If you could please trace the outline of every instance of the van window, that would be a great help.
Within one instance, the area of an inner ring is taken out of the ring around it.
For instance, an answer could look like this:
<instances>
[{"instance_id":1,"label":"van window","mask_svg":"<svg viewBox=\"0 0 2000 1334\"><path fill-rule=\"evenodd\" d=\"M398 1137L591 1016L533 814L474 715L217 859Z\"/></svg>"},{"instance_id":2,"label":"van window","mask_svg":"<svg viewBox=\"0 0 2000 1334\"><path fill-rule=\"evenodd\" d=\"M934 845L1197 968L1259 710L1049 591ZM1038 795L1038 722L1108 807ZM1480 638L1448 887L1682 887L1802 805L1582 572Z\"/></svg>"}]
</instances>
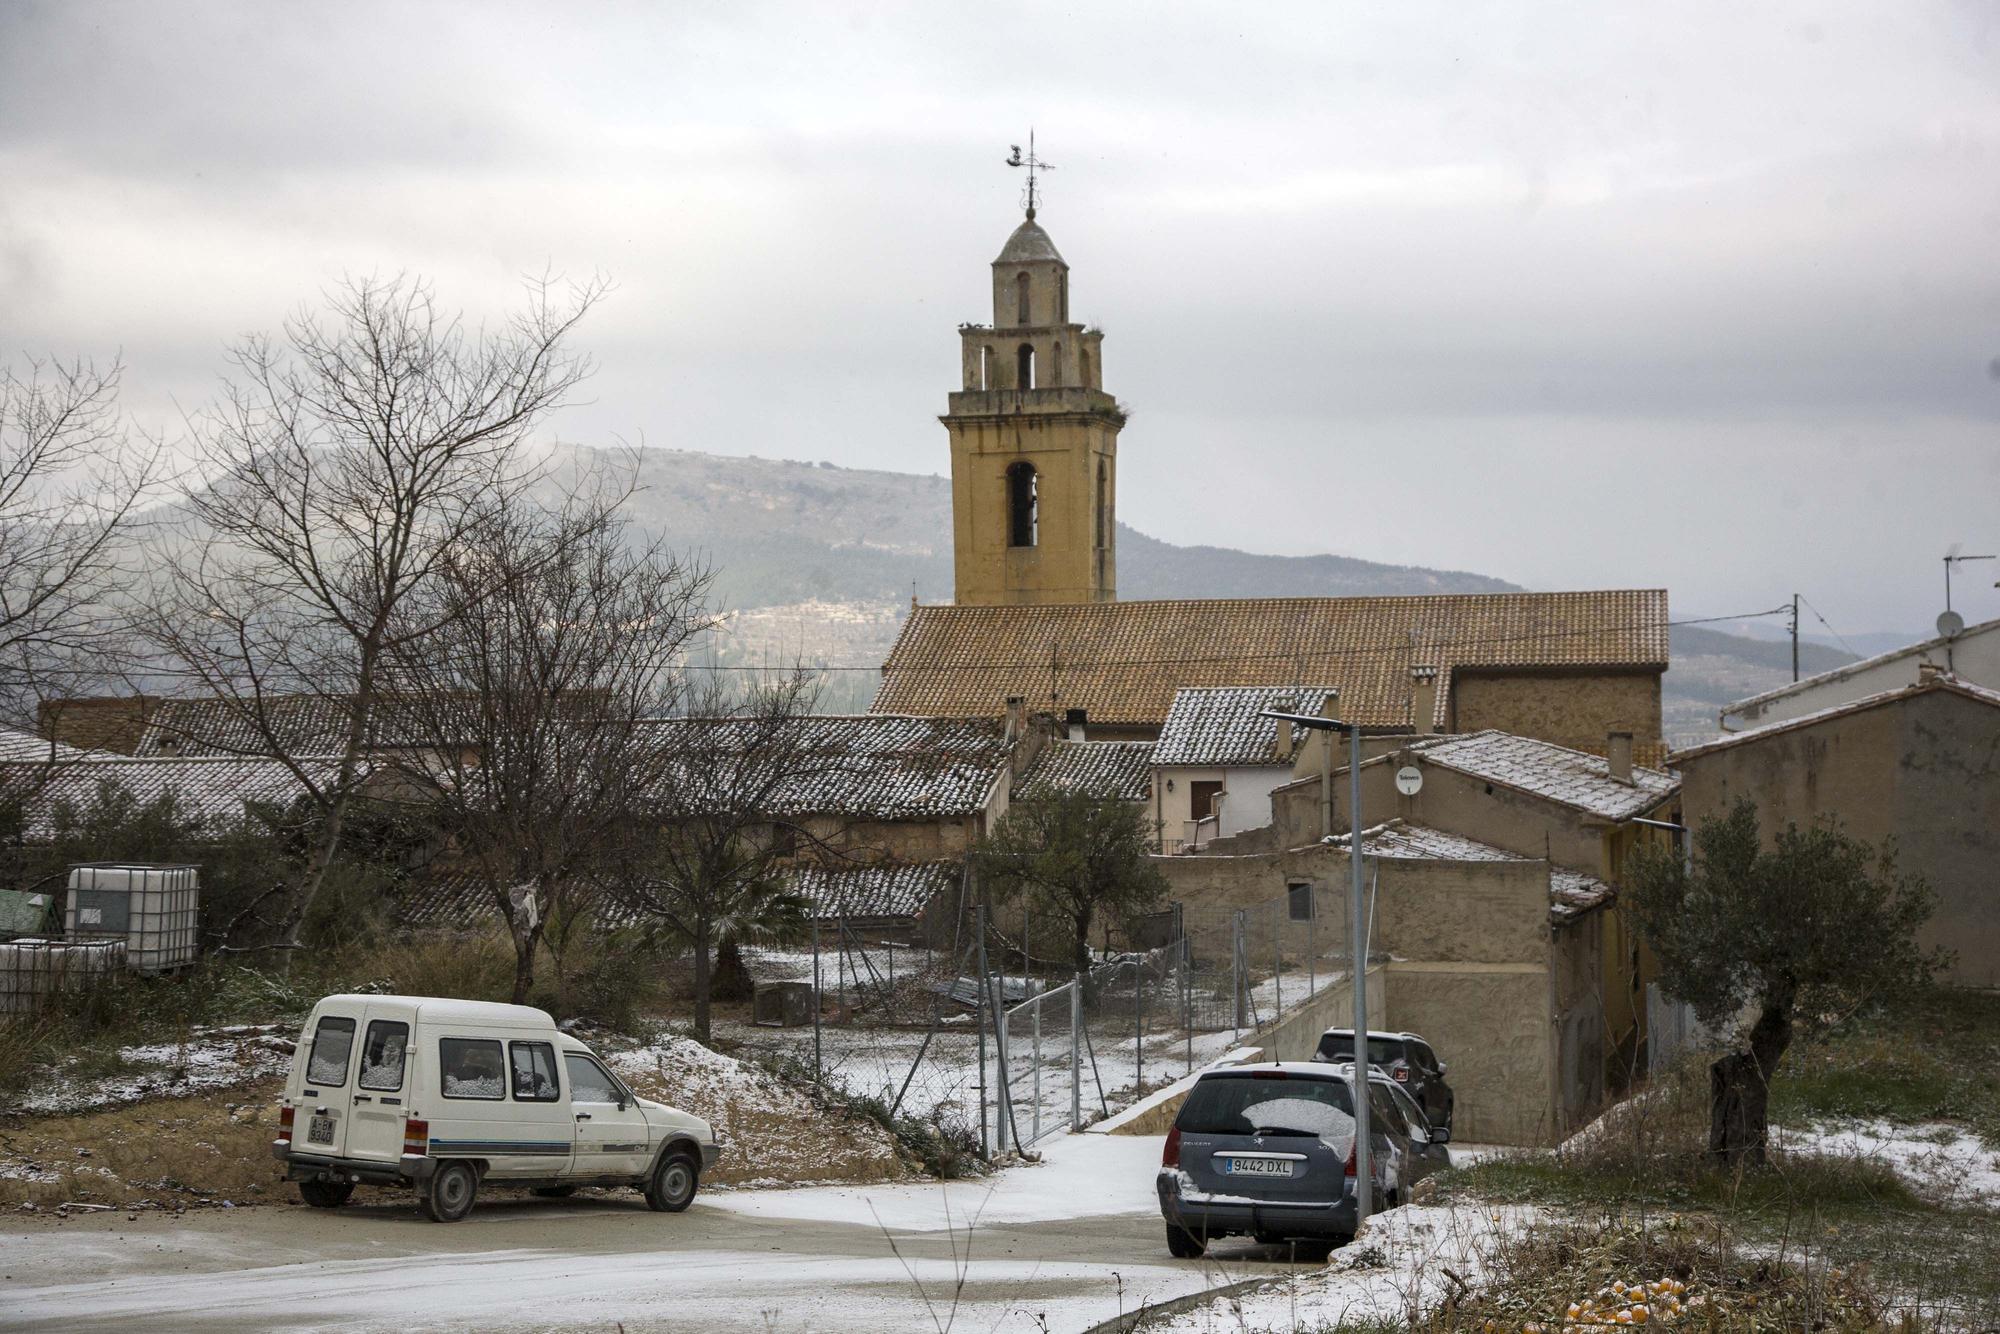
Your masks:
<instances>
[{"instance_id":1,"label":"van window","mask_svg":"<svg viewBox=\"0 0 2000 1334\"><path fill-rule=\"evenodd\" d=\"M533 1042L512 1042L510 1046L513 1080L513 1098L518 1101L557 1101L560 1096L555 1070L553 1046L549 1043Z\"/></svg>"},{"instance_id":2,"label":"van window","mask_svg":"<svg viewBox=\"0 0 2000 1334\"><path fill-rule=\"evenodd\" d=\"M339 1087L345 1084L356 1026L353 1018L322 1017L316 1029L306 1076L309 1082L326 1087Z\"/></svg>"},{"instance_id":3,"label":"van window","mask_svg":"<svg viewBox=\"0 0 2000 1334\"><path fill-rule=\"evenodd\" d=\"M499 1040L440 1038L439 1043L441 1080L441 1093L447 1098L501 1100L505 1095L502 1049Z\"/></svg>"},{"instance_id":4,"label":"van window","mask_svg":"<svg viewBox=\"0 0 2000 1334\"><path fill-rule=\"evenodd\" d=\"M615 1103L621 1100L622 1094L607 1072L589 1057L573 1053L565 1053L565 1066L570 1079L573 1102Z\"/></svg>"},{"instance_id":5,"label":"van window","mask_svg":"<svg viewBox=\"0 0 2000 1334\"><path fill-rule=\"evenodd\" d=\"M405 1055L409 1031L408 1024L397 1021L376 1020L370 1022L364 1043L358 1084L360 1088L373 1091L395 1092L402 1088L404 1079Z\"/></svg>"}]
</instances>

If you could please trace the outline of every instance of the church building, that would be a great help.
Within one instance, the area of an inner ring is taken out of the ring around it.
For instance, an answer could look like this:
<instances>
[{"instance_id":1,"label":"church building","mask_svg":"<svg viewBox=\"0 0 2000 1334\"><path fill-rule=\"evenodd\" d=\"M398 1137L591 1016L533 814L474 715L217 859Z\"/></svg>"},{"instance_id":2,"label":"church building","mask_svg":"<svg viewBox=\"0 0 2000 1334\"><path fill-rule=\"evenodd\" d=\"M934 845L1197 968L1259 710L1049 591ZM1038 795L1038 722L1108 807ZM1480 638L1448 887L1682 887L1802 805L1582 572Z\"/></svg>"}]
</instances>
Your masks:
<instances>
[{"instance_id":1,"label":"church building","mask_svg":"<svg viewBox=\"0 0 2000 1334\"><path fill-rule=\"evenodd\" d=\"M872 710L881 713L1001 717L1015 698L1031 710L1064 716L1092 739L1156 739L1179 689L1194 687L1281 687L1305 682L1338 690L1342 717L1442 734L1495 729L1602 755L1613 736L1630 737L1640 764L1663 755L1660 691L1669 656L1665 590L1130 601L1116 600L1116 453L1126 413L1104 387L1103 332L1072 319L1069 266L1036 216L1032 193L1026 215L992 263L992 320L961 325L961 382L941 419L949 435L954 515L954 604L914 606L886 663ZM1292 519L1308 527L1317 520L1302 501Z\"/></svg>"}]
</instances>

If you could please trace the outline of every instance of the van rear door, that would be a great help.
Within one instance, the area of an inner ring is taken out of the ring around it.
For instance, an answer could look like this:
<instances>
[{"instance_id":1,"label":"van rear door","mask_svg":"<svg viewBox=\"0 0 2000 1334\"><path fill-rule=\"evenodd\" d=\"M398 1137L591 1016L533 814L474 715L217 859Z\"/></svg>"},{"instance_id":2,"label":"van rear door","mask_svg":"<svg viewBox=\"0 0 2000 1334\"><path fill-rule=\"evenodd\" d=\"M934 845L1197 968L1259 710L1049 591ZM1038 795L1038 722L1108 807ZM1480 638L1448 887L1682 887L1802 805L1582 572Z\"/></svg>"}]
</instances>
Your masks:
<instances>
[{"instance_id":1,"label":"van rear door","mask_svg":"<svg viewBox=\"0 0 2000 1334\"><path fill-rule=\"evenodd\" d=\"M370 1006L365 1013L354 1077L352 1111L345 1139L345 1156L393 1164L401 1159L404 1119L407 1113L411 1035L409 1007Z\"/></svg>"},{"instance_id":2,"label":"van rear door","mask_svg":"<svg viewBox=\"0 0 2000 1334\"><path fill-rule=\"evenodd\" d=\"M309 1031L303 1037L305 1043L297 1057L304 1065L293 1138L292 1153L331 1157L344 1156L352 1110L354 1059L360 1033L361 1013L351 1011L319 1010Z\"/></svg>"}]
</instances>

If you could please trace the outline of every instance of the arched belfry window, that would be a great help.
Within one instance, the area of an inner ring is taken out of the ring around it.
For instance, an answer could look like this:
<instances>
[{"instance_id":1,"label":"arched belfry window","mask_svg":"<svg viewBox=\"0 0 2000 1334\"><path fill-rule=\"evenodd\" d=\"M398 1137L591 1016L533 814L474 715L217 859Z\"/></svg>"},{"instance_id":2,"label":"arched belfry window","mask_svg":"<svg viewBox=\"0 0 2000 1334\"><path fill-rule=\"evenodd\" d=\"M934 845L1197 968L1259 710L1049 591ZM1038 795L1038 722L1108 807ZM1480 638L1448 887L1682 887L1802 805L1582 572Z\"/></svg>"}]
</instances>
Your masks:
<instances>
[{"instance_id":1,"label":"arched belfry window","mask_svg":"<svg viewBox=\"0 0 2000 1334\"><path fill-rule=\"evenodd\" d=\"M1017 324L1023 326L1030 325L1030 277L1025 271L1016 276Z\"/></svg>"},{"instance_id":2,"label":"arched belfry window","mask_svg":"<svg viewBox=\"0 0 2000 1334\"><path fill-rule=\"evenodd\" d=\"M1035 389L1035 353L1032 344L1024 343L1019 346L1017 353L1017 389Z\"/></svg>"},{"instance_id":3,"label":"arched belfry window","mask_svg":"<svg viewBox=\"0 0 2000 1334\"><path fill-rule=\"evenodd\" d=\"M981 392L992 388L992 377L993 349L991 345L982 345L979 350L978 373L978 382L977 387Z\"/></svg>"},{"instance_id":4,"label":"arched belfry window","mask_svg":"<svg viewBox=\"0 0 2000 1334\"><path fill-rule=\"evenodd\" d=\"M1049 383L1055 387L1061 387L1063 383L1063 360L1062 345L1059 341L1053 344L1049 376Z\"/></svg>"},{"instance_id":5,"label":"arched belfry window","mask_svg":"<svg viewBox=\"0 0 2000 1334\"><path fill-rule=\"evenodd\" d=\"M1034 547L1038 542L1038 476L1033 465L1024 461L1011 464L1007 471L1008 497L1009 545L1015 547Z\"/></svg>"},{"instance_id":6,"label":"arched belfry window","mask_svg":"<svg viewBox=\"0 0 2000 1334\"><path fill-rule=\"evenodd\" d=\"M1057 322L1065 324L1069 321L1068 306L1067 277L1066 271L1060 271L1058 275L1058 305L1059 309Z\"/></svg>"}]
</instances>

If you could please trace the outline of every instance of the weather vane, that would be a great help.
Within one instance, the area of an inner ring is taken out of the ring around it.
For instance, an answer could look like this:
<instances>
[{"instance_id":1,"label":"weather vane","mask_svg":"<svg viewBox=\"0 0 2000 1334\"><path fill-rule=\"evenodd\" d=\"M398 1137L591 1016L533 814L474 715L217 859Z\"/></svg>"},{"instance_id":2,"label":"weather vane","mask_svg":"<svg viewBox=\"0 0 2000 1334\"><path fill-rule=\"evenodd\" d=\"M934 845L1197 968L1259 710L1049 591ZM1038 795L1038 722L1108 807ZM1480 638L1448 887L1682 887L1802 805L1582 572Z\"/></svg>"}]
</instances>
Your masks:
<instances>
[{"instance_id":1,"label":"weather vane","mask_svg":"<svg viewBox=\"0 0 2000 1334\"><path fill-rule=\"evenodd\" d=\"M1011 152L1006 164L1013 167L1025 167L1028 173L1024 199L1026 218L1032 221L1036 215L1037 191L1037 171L1044 172L1055 169L1053 165L1041 160L1036 156L1034 133L1031 127L1028 150L1025 157L1019 145L1011 145Z\"/></svg>"}]
</instances>

